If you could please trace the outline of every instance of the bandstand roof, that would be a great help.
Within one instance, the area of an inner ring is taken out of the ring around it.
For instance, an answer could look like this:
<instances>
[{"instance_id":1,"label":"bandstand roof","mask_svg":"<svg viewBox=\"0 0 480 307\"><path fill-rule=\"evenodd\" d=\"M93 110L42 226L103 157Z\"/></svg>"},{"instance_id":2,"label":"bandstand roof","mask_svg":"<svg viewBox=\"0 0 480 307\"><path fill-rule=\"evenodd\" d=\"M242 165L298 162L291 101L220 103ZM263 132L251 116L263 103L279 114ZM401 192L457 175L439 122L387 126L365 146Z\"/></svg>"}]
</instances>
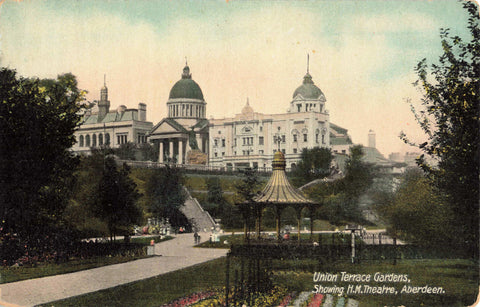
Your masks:
<instances>
[{"instance_id":1,"label":"bandstand roof","mask_svg":"<svg viewBox=\"0 0 480 307\"><path fill-rule=\"evenodd\" d=\"M273 167L273 171L272 175L264 189L259 194L252 199L258 203L285 204L312 204L316 203L308 199L298 190L291 185L285 173L285 158L282 152L278 151L274 154Z\"/></svg>"}]
</instances>

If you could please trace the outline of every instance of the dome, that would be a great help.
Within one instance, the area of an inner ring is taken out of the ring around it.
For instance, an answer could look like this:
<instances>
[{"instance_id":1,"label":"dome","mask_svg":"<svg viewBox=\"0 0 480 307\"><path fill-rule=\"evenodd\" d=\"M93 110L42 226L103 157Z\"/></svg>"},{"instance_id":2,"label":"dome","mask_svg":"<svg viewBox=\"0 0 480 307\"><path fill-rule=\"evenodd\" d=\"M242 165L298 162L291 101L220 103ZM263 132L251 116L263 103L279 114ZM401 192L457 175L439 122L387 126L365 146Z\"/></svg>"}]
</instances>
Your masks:
<instances>
[{"instance_id":1,"label":"dome","mask_svg":"<svg viewBox=\"0 0 480 307\"><path fill-rule=\"evenodd\" d=\"M247 115L253 114L254 113L253 108L249 105L249 101L247 98L247 102L246 104L242 109L242 114Z\"/></svg>"},{"instance_id":2,"label":"dome","mask_svg":"<svg viewBox=\"0 0 480 307\"><path fill-rule=\"evenodd\" d=\"M204 100L203 94L199 86L196 82L191 79L190 71L188 66L185 66L183 70L182 79L175 83L171 90L169 95L169 99L185 98L189 99L193 99Z\"/></svg>"},{"instance_id":3,"label":"dome","mask_svg":"<svg viewBox=\"0 0 480 307\"><path fill-rule=\"evenodd\" d=\"M293 95L294 99L297 95L301 95L303 98L308 99L317 99L324 95L323 94L321 90L315 85L310 74L308 72L304 77L304 79L303 84L296 89Z\"/></svg>"}]
</instances>

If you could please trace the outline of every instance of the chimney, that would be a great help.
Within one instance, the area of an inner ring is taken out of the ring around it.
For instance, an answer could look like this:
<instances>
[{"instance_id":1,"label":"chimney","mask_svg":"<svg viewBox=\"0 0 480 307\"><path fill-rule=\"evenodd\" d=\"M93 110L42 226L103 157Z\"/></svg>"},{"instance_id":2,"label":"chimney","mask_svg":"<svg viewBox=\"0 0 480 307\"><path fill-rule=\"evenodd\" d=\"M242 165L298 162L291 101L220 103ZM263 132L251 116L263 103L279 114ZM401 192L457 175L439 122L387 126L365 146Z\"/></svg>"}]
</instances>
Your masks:
<instances>
[{"instance_id":1,"label":"chimney","mask_svg":"<svg viewBox=\"0 0 480 307\"><path fill-rule=\"evenodd\" d=\"M375 148L376 148L376 135L374 131L373 130L369 130L368 139L368 147Z\"/></svg>"},{"instance_id":2,"label":"chimney","mask_svg":"<svg viewBox=\"0 0 480 307\"><path fill-rule=\"evenodd\" d=\"M146 121L146 104L145 104L141 102L138 105L138 111L139 117L139 121Z\"/></svg>"}]
</instances>

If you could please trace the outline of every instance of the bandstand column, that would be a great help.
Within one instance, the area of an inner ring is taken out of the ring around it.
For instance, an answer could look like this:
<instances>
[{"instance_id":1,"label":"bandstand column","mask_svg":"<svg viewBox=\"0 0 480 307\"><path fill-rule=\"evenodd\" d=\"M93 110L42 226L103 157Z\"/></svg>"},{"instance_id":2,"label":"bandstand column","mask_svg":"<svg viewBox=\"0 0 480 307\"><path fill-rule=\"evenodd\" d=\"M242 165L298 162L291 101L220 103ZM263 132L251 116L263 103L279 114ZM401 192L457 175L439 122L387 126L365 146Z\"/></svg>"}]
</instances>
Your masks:
<instances>
[{"instance_id":1,"label":"bandstand column","mask_svg":"<svg viewBox=\"0 0 480 307\"><path fill-rule=\"evenodd\" d=\"M159 146L159 157L158 162L163 163L164 158L164 154L163 141L160 141Z\"/></svg>"},{"instance_id":2,"label":"bandstand column","mask_svg":"<svg viewBox=\"0 0 480 307\"><path fill-rule=\"evenodd\" d=\"M181 140L179 140L178 144L179 160L177 163L179 164L183 164L183 141Z\"/></svg>"}]
</instances>

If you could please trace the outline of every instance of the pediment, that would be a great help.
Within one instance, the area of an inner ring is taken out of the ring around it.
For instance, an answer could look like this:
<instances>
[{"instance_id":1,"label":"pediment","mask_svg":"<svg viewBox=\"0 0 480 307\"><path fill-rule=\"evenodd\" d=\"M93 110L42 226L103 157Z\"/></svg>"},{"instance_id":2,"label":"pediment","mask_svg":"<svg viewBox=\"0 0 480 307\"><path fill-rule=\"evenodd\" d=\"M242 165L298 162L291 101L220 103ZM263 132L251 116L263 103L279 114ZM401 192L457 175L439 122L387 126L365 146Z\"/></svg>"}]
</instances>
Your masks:
<instances>
[{"instance_id":1,"label":"pediment","mask_svg":"<svg viewBox=\"0 0 480 307\"><path fill-rule=\"evenodd\" d=\"M165 119L163 119L163 120L153 127L150 133L151 134L164 134L173 133L184 132L184 129L181 129L169 121Z\"/></svg>"}]
</instances>

